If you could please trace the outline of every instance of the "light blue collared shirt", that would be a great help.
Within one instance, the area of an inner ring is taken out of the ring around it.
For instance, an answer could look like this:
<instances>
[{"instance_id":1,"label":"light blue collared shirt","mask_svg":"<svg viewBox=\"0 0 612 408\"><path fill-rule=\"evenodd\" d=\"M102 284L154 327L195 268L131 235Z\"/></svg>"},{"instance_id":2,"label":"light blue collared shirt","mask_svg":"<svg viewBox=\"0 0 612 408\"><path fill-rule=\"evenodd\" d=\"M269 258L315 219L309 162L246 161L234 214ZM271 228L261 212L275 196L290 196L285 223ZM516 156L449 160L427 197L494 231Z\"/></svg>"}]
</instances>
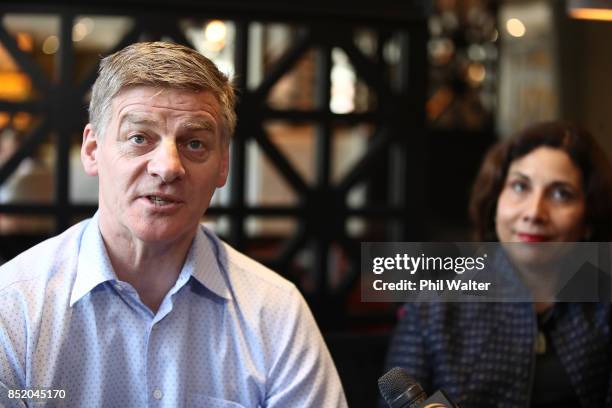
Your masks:
<instances>
[{"instance_id":1,"label":"light blue collared shirt","mask_svg":"<svg viewBox=\"0 0 612 408\"><path fill-rule=\"evenodd\" d=\"M9 390L42 389L65 390L65 399L46 400L49 406L90 407L205 407L211 408L266 407L345 407L346 403L337 373L315 322L303 298L293 284L225 244L203 226L199 228L176 283L165 297L156 314L145 306L132 286L116 278L100 234L96 216L23 253L0 268L0 407L38 406L30 400L22 401L9 398Z\"/></svg>"}]
</instances>

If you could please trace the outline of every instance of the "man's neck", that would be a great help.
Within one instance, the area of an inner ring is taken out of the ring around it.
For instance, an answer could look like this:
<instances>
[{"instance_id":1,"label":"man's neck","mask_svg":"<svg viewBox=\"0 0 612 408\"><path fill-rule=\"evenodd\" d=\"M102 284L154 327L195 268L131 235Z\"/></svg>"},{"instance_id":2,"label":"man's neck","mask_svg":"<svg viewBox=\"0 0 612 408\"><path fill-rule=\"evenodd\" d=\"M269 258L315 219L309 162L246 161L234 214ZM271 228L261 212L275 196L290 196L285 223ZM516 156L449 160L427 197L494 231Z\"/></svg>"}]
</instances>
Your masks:
<instances>
[{"instance_id":1,"label":"man's neck","mask_svg":"<svg viewBox=\"0 0 612 408\"><path fill-rule=\"evenodd\" d=\"M174 286L183 266L195 234L190 235L171 243L156 243L144 242L137 239L110 233L105 234L101 229L102 237L114 270L119 280L126 282L133 286L139 295L141 301L155 313L158 309L163 299L170 289Z\"/></svg>"}]
</instances>

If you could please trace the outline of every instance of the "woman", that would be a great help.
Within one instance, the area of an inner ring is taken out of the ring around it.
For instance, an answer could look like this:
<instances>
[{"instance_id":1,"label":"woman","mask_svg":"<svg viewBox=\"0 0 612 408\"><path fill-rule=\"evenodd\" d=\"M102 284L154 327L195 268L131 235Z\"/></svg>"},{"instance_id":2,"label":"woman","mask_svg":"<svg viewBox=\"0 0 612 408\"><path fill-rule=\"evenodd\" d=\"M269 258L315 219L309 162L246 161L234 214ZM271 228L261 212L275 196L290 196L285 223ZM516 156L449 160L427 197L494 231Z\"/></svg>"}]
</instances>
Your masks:
<instances>
[{"instance_id":1,"label":"woman","mask_svg":"<svg viewBox=\"0 0 612 408\"><path fill-rule=\"evenodd\" d=\"M612 406L612 379L611 318L609 301L597 303L429 303L405 305L388 352L387 367L400 366L417 379L428 393L443 388L462 408L481 407L591 407ZM519 242L542 242L612 241L612 169L590 135L568 123L554 122L530 127L509 140L498 144L486 156L474 186L470 206L470 214L475 226L476 238L480 241Z\"/></svg>"}]
</instances>

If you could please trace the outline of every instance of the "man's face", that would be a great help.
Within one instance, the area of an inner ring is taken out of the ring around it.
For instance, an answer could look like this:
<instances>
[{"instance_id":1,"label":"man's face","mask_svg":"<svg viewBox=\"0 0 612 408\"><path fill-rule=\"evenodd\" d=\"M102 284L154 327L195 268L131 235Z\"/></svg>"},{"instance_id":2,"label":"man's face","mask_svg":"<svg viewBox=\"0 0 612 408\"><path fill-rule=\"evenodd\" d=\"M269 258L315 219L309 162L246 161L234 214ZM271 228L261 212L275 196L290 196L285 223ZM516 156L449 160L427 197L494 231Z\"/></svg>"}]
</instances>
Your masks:
<instances>
[{"instance_id":1,"label":"man's face","mask_svg":"<svg viewBox=\"0 0 612 408\"><path fill-rule=\"evenodd\" d=\"M111 117L105 128L104 136L95 135L90 125L85 128L82 152L82 160L88 174L99 176L100 227L114 237L121 236L146 242L172 243L183 238L187 239L191 237L208 206L215 189L225 184L228 170L228 149L221 137L221 119L219 103L211 93L204 91L198 93L190 91L140 86L123 90L113 99Z\"/></svg>"}]
</instances>

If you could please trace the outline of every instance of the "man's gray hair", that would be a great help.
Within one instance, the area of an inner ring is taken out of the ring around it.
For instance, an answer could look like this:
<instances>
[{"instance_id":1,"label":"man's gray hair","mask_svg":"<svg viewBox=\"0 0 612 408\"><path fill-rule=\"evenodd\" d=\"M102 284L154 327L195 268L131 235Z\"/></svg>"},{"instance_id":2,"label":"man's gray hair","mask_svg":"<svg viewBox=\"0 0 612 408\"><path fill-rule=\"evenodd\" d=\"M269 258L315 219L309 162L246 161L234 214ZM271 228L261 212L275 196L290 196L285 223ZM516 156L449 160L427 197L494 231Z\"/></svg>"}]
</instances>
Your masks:
<instances>
[{"instance_id":1,"label":"man's gray hair","mask_svg":"<svg viewBox=\"0 0 612 408\"><path fill-rule=\"evenodd\" d=\"M232 85L226 76L220 72L214 63L193 49L180 45L163 42L143 42L132 44L121 50L102 59L99 70L99 74L93 86L91 100L89 106L89 120L95 132L101 137L110 119L112 99L125 88L136 86L148 86L174 89L211 92L218 100L221 110L222 121L221 128L223 138L227 144L236 126L235 101L235 93Z\"/></svg>"}]
</instances>

